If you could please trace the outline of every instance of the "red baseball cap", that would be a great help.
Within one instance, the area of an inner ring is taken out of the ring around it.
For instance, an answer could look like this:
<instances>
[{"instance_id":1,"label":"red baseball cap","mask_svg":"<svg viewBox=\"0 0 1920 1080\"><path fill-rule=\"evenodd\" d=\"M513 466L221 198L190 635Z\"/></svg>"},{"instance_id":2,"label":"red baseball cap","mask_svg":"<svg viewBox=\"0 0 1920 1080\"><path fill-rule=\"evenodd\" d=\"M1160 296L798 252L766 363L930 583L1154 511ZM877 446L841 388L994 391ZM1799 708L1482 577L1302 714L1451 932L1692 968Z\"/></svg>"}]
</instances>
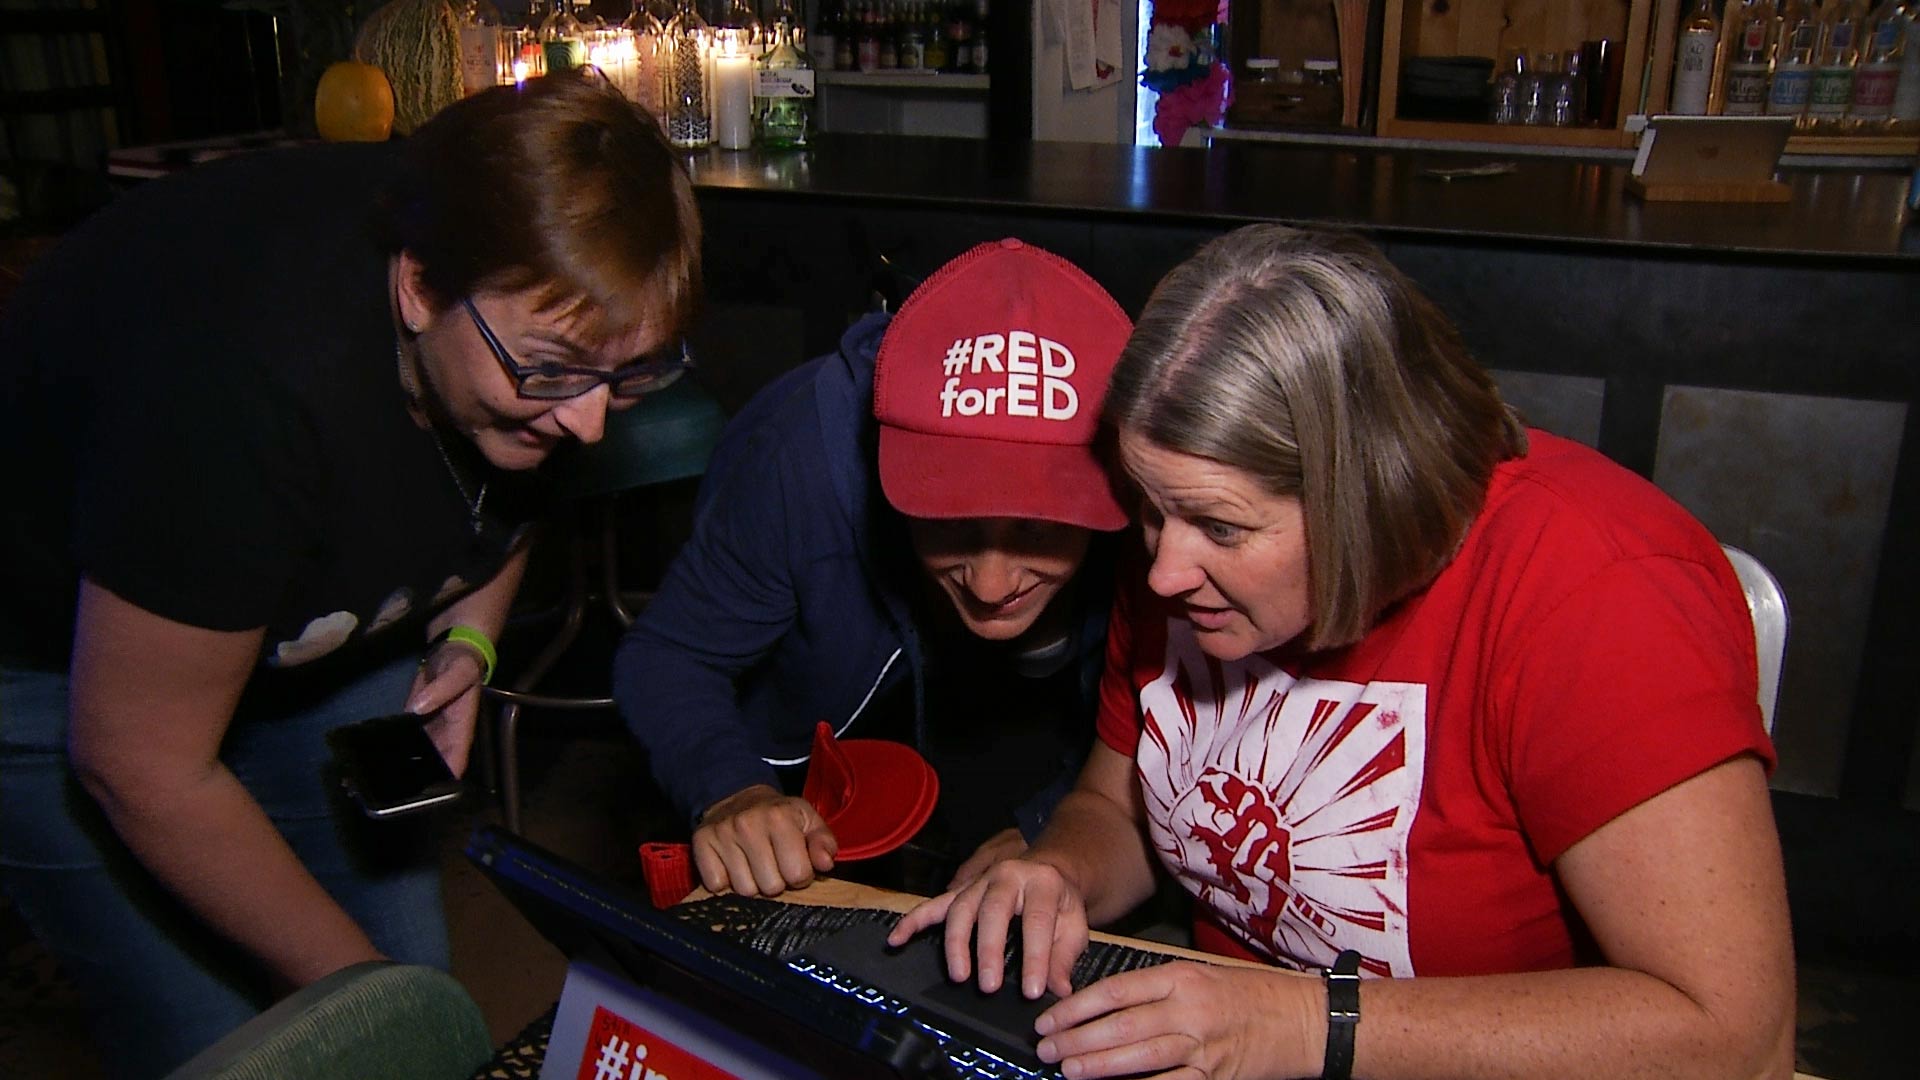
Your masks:
<instances>
[{"instance_id":1,"label":"red baseball cap","mask_svg":"<svg viewBox=\"0 0 1920 1080\"><path fill-rule=\"evenodd\" d=\"M926 518L1012 517L1045 520L1112 532L1129 521L1094 446L1109 378L1133 325L1117 303L1085 273L1061 257L1010 238L979 245L946 264L909 296L885 332L876 363L873 410L880 424L879 458L881 486L890 503L904 515Z\"/></svg>"}]
</instances>

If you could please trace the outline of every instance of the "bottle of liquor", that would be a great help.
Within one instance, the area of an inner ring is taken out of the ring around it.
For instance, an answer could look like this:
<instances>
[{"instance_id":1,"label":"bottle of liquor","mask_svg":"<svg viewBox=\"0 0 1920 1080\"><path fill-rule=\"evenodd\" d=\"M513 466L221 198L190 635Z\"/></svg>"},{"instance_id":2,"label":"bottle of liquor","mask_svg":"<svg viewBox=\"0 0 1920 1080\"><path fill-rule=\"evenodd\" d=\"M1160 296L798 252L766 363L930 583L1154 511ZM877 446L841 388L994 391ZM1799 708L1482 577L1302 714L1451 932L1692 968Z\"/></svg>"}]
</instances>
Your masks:
<instances>
[{"instance_id":1,"label":"bottle of liquor","mask_svg":"<svg viewBox=\"0 0 1920 1080\"><path fill-rule=\"evenodd\" d=\"M507 35L504 30L499 10L488 0L465 0L454 8L458 27L459 56L464 94L471 96L500 83L504 72L510 68L506 52Z\"/></svg>"},{"instance_id":2,"label":"bottle of liquor","mask_svg":"<svg viewBox=\"0 0 1920 1080\"><path fill-rule=\"evenodd\" d=\"M1723 90L1722 114L1751 116L1763 114L1769 89L1770 63L1776 14L1772 0L1749 0L1740 11L1738 28L1727 28L1734 40Z\"/></svg>"},{"instance_id":3,"label":"bottle of liquor","mask_svg":"<svg viewBox=\"0 0 1920 1080\"><path fill-rule=\"evenodd\" d=\"M873 0L866 0L862 7L860 19L860 31L857 44L856 67L860 72L871 72L878 69L879 48L878 17Z\"/></svg>"},{"instance_id":4,"label":"bottle of liquor","mask_svg":"<svg viewBox=\"0 0 1920 1080\"><path fill-rule=\"evenodd\" d=\"M1705 115L1714 74L1713 67L1720 31L1719 19L1715 12L1713 0L1696 0L1682 25L1676 46L1674 79L1670 105L1671 113L1687 115Z\"/></svg>"},{"instance_id":5,"label":"bottle of liquor","mask_svg":"<svg viewBox=\"0 0 1920 1080\"><path fill-rule=\"evenodd\" d=\"M776 0L775 9L769 17L771 46L762 59L757 72L755 125L757 138L763 146L778 149L803 148L808 145L812 104L815 90L814 69L808 57L794 42L794 30L797 23L787 0Z\"/></svg>"},{"instance_id":6,"label":"bottle of liquor","mask_svg":"<svg viewBox=\"0 0 1920 1080\"><path fill-rule=\"evenodd\" d=\"M923 12L923 24L926 43L924 59L926 69L933 72L946 71L950 65L950 42L946 33L945 21L936 5L928 5Z\"/></svg>"},{"instance_id":7,"label":"bottle of liquor","mask_svg":"<svg viewBox=\"0 0 1920 1080\"><path fill-rule=\"evenodd\" d=\"M1900 79L1905 17L1896 0L1883 0L1863 22L1864 45L1856 71L1850 107L1850 121L1861 128L1885 127L1891 120L1893 103Z\"/></svg>"},{"instance_id":8,"label":"bottle of liquor","mask_svg":"<svg viewBox=\"0 0 1920 1080\"><path fill-rule=\"evenodd\" d=\"M817 70L833 70L840 35L841 11L839 0L823 0L815 27L807 39L807 52L813 68Z\"/></svg>"},{"instance_id":9,"label":"bottle of liquor","mask_svg":"<svg viewBox=\"0 0 1920 1080\"><path fill-rule=\"evenodd\" d=\"M835 49L829 66L830 70L851 71L857 67L857 42L860 35L857 9L852 3L843 8L835 39Z\"/></svg>"},{"instance_id":10,"label":"bottle of liquor","mask_svg":"<svg viewBox=\"0 0 1920 1080\"><path fill-rule=\"evenodd\" d=\"M877 65L879 70L888 71L898 68L897 9L892 0L883 0L876 15L875 33L877 41Z\"/></svg>"},{"instance_id":11,"label":"bottle of liquor","mask_svg":"<svg viewBox=\"0 0 1920 1080\"><path fill-rule=\"evenodd\" d=\"M666 101L664 106L669 141L678 148L704 148L712 142L712 123L709 111L709 91L705 53L709 28L695 8L692 0L678 0L677 8L666 29Z\"/></svg>"},{"instance_id":12,"label":"bottle of liquor","mask_svg":"<svg viewBox=\"0 0 1920 1080\"><path fill-rule=\"evenodd\" d=\"M1902 34L1900 77L1896 88L1892 113L1893 126L1897 131L1910 132L1920 128L1920 4L1911 4L1907 9ZM1915 196L1920 198L1920 190L1916 190Z\"/></svg>"},{"instance_id":13,"label":"bottle of liquor","mask_svg":"<svg viewBox=\"0 0 1920 1080\"><path fill-rule=\"evenodd\" d=\"M961 73L970 72L973 67L973 46L974 28L969 6L962 0L956 0L947 9L947 35L949 43L949 61L948 70Z\"/></svg>"},{"instance_id":14,"label":"bottle of liquor","mask_svg":"<svg viewBox=\"0 0 1920 1080\"><path fill-rule=\"evenodd\" d=\"M1815 130L1829 132L1841 131L1852 98L1858 54L1861 12L1853 0L1825 0L1820 19L1820 38L1807 111L1809 123Z\"/></svg>"},{"instance_id":15,"label":"bottle of liquor","mask_svg":"<svg viewBox=\"0 0 1920 1080\"><path fill-rule=\"evenodd\" d=\"M988 0L975 0L973 40L973 57L972 72L979 74L990 74L988 45L989 5Z\"/></svg>"},{"instance_id":16,"label":"bottle of liquor","mask_svg":"<svg viewBox=\"0 0 1920 1080\"><path fill-rule=\"evenodd\" d=\"M1811 86L1818 33L1818 15L1811 0L1788 0L1781 10L1774 56L1774 69L1765 112L1769 115L1804 116Z\"/></svg>"},{"instance_id":17,"label":"bottle of liquor","mask_svg":"<svg viewBox=\"0 0 1920 1080\"><path fill-rule=\"evenodd\" d=\"M551 74L580 67L585 64L587 55L584 28L574 14L572 0L555 0L551 12L540 25L539 38L547 72Z\"/></svg>"},{"instance_id":18,"label":"bottle of liquor","mask_svg":"<svg viewBox=\"0 0 1920 1080\"><path fill-rule=\"evenodd\" d=\"M898 67L905 71L920 71L925 69L925 43L924 26L917 5L910 3L902 9L898 25Z\"/></svg>"},{"instance_id":19,"label":"bottle of liquor","mask_svg":"<svg viewBox=\"0 0 1920 1080\"><path fill-rule=\"evenodd\" d=\"M622 26L634 52L634 58L629 85L624 87L630 98L643 107L664 125L666 39L666 28L655 11L643 0L634 0L632 11Z\"/></svg>"}]
</instances>

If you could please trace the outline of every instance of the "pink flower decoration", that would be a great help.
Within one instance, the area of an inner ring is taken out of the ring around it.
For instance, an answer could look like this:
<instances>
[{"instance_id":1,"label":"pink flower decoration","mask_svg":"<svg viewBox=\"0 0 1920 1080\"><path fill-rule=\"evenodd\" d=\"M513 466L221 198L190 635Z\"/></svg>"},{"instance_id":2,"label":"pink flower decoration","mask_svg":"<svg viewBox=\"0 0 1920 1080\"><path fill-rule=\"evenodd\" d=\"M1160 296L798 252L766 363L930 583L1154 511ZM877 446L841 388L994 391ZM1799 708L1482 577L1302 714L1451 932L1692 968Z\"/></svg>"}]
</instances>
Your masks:
<instances>
[{"instance_id":1,"label":"pink flower decoration","mask_svg":"<svg viewBox=\"0 0 1920 1080\"><path fill-rule=\"evenodd\" d=\"M1224 114L1228 81L1224 64L1214 64L1205 77L1163 93L1158 98L1152 125L1163 147L1177 147L1189 126L1217 124Z\"/></svg>"}]
</instances>

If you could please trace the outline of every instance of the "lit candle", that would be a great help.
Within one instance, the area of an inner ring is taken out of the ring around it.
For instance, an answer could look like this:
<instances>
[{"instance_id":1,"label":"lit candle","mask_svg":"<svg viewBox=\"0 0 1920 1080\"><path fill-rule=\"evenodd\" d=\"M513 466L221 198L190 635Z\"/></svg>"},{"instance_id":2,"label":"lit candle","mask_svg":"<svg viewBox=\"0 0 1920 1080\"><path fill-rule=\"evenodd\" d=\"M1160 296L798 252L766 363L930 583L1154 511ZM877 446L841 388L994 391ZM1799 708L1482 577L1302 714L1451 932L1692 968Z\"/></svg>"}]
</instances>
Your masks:
<instances>
[{"instance_id":1,"label":"lit candle","mask_svg":"<svg viewBox=\"0 0 1920 1080\"><path fill-rule=\"evenodd\" d=\"M752 134L751 113L753 86L753 61L731 37L722 39L713 59L714 113L715 137L721 148L740 149L750 147Z\"/></svg>"}]
</instances>

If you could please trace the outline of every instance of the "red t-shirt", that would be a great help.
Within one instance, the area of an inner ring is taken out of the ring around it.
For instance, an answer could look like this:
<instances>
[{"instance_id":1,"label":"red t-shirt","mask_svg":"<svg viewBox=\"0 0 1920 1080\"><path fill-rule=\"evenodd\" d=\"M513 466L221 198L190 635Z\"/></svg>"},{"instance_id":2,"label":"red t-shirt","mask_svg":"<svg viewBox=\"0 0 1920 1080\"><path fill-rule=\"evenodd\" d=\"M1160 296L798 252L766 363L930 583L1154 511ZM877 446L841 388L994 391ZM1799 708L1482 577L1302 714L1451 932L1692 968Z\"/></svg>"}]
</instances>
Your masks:
<instances>
[{"instance_id":1,"label":"red t-shirt","mask_svg":"<svg viewBox=\"0 0 1920 1080\"><path fill-rule=\"evenodd\" d=\"M1285 647L1226 664L1202 654L1184 617L1134 579L1122 589L1110 634L1099 721L1101 739L1137 762L1151 846L1225 934L1201 934L1201 944L1299 967L1328 967L1342 948L1361 952L1364 972L1398 977L1559 969L1595 959L1573 907L1557 888L1550 864L1570 846L1634 805L1739 754L1754 753L1773 766L1758 707L1752 626L1737 580L1713 536L1654 486L1583 446L1535 431L1528 457L1500 464L1462 549L1429 587L1392 607L1361 643L1317 655Z\"/></svg>"}]
</instances>

